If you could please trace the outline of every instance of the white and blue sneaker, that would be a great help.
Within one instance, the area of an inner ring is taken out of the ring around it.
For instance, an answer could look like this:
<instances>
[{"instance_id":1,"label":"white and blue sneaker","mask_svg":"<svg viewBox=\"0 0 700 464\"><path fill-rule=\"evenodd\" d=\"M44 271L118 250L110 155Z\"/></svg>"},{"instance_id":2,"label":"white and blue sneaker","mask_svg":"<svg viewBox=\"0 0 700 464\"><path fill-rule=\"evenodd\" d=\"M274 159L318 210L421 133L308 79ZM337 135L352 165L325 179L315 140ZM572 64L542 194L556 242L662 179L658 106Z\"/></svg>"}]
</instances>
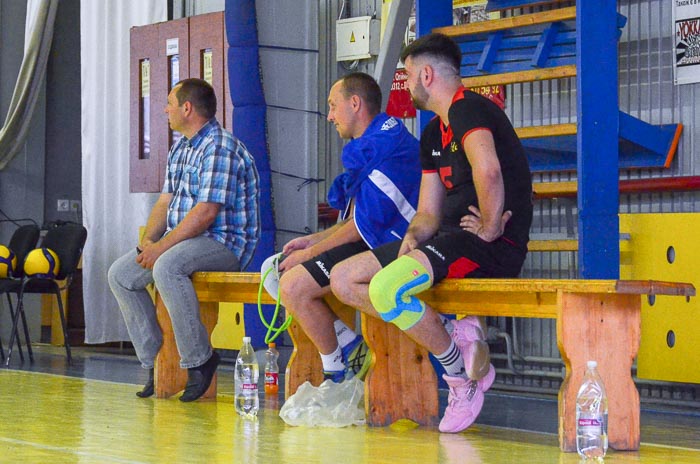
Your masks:
<instances>
[{"instance_id":1,"label":"white and blue sneaker","mask_svg":"<svg viewBox=\"0 0 700 464\"><path fill-rule=\"evenodd\" d=\"M364 380L370 365L371 357L366 343L361 335L357 335L354 340L341 349L344 362L347 367L346 378L358 377L360 380Z\"/></svg>"}]
</instances>

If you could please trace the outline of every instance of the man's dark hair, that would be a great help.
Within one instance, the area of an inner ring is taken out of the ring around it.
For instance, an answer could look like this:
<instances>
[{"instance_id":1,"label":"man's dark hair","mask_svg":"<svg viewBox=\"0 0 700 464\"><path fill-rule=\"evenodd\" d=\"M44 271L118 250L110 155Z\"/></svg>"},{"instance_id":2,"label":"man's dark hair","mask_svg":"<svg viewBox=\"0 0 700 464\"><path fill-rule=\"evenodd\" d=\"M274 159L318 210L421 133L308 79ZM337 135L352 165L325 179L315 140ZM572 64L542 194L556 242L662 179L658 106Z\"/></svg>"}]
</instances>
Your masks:
<instances>
[{"instance_id":1,"label":"man's dark hair","mask_svg":"<svg viewBox=\"0 0 700 464\"><path fill-rule=\"evenodd\" d=\"M458 45L449 37L445 35L437 33L431 33L417 39L405 48L402 52L400 58L403 63L409 56L413 59L423 56L428 56L439 60L453 67L459 74L462 54Z\"/></svg>"},{"instance_id":2,"label":"man's dark hair","mask_svg":"<svg viewBox=\"0 0 700 464\"><path fill-rule=\"evenodd\" d=\"M373 77L365 73L359 72L353 72L337 80L342 82L342 92L346 99L354 95L358 95L367 105L370 115L374 116L381 111L382 99L381 89Z\"/></svg>"},{"instance_id":3,"label":"man's dark hair","mask_svg":"<svg viewBox=\"0 0 700 464\"><path fill-rule=\"evenodd\" d=\"M180 81L175 85L179 87L175 94L179 105L183 105L187 100L191 103L199 115L209 119L215 117L217 106L217 101L214 90L210 84L204 80L195 78L189 78Z\"/></svg>"}]
</instances>

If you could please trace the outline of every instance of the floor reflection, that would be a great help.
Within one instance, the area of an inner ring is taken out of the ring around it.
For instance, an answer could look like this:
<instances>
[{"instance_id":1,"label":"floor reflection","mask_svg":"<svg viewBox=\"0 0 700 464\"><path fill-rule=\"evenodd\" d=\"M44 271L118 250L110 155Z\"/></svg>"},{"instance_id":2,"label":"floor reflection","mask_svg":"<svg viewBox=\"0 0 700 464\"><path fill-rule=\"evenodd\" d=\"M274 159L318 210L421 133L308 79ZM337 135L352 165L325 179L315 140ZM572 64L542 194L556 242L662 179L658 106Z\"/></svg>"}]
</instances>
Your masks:
<instances>
[{"instance_id":1,"label":"floor reflection","mask_svg":"<svg viewBox=\"0 0 700 464\"><path fill-rule=\"evenodd\" d=\"M146 377L133 356L116 356L78 350L75 363L68 368L59 352L44 351L34 365L0 370L0 462L103 463L370 463L469 463L476 464L538 462L567 464L580 462L576 454L559 452L556 434L520 430L498 426L499 414L504 423L518 416L539 416L542 430L552 428L550 410L556 401L526 401L508 396L492 395L488 397L483 420L461 434L440 434L436 428L418 427L410 421L401 421L389 427L308 428L287 426L278 416L281 399L262 396L258 420L252 421L237 416L233 407L231 366L219 370L220 391L217 400L183 404L175 397L167 400L139 399L134 394ZM642 448L636 453L609 452L605 463L700 463L700 417L691 414L675 415L645 412L642 421Z\"/></svg>"}]
</instances>

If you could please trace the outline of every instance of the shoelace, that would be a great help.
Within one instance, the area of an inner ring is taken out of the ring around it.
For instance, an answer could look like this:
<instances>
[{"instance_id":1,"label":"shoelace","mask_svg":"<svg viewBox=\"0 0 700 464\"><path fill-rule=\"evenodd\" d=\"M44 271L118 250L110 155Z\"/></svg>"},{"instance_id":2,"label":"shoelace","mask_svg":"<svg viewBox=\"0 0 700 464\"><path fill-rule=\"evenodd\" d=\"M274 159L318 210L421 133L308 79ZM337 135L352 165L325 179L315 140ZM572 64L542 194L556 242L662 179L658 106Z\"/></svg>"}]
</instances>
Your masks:
<instances>
[{"instance_id":1,"label":"shoelace","mask_svg":"<svg viewBox=\"0 0 700 464\"><path fill-rule=\"evenodd\" d=\"M457 389L468 388L466 396L466 401L471 401L476 393L478 386L478 381L469 379L468 381L468 385L464 386L450 387L450 393L448 403L450 406L454 406L457 402L459 398L458 396Z\"/></svg>"},{"instance_id":2,"label":"shoelace","mask_svg":"<svg viewBox=\"0 0 700 464\"><path fill-rule=\"evenodd\" d=\"M364 343L360 343L357 348L359 354L352 359L352 363L348 360L348 368L355 373L359 372L363 365L367 352L366 346Z\"/></svg>"}]
</instances>

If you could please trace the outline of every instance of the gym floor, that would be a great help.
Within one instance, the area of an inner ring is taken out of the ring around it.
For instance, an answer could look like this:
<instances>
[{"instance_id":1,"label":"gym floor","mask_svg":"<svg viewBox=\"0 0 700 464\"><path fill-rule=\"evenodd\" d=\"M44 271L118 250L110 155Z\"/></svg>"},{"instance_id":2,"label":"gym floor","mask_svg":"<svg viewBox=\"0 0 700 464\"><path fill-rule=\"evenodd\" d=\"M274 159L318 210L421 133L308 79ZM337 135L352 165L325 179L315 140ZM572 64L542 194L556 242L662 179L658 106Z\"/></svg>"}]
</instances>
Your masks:
<instances>
[{"instance_id":1,"label":"gym floor","mask_svg":"<svg viewBox=\"0 0 700 464\"><path fill-rule=\"evenodd\" d=\"M43 345L34 345L35 363L21 363L15 351L10 368L0 368L0 462L57 463L436 463L577 463L581 460L576 453L560 453L557 440L557 405L554 397L528 397L489 392L478 423L461 434L440 434L436 428L418 427L405 420L388 427L307 428L287 426L277 415L284 396L267 398L261 393L261 407L257 422L244 419L235 414L233 403L233 359L226 360L219 369L219 395L216 401L200 401L184 405L175 397L165 400L139 399L134 394L145 380L145 373L134 356L124 351L79 347L73 349L74 359L72 366L66 366L64 349ZM642 406L642 446L638 452L609 451L604 461L611 463L700 463L700 413L696 411L653 411ZM443 408L446 396L441 392Z\"/></svg>"}]
</instances>

